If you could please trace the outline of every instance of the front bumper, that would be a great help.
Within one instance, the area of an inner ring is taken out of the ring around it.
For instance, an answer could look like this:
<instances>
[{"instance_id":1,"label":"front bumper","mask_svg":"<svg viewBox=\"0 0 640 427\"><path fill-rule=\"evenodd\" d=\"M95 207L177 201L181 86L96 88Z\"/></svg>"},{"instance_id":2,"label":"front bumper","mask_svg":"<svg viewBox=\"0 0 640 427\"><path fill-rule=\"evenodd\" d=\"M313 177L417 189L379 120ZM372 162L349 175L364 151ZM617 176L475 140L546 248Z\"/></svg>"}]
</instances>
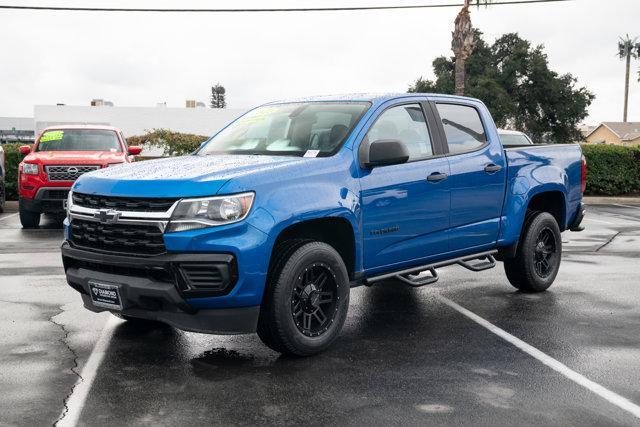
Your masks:
<instances>
[{"instance_id":1,"label":"front bumper","mask_svg":"<svg viewBox=\"0 0 640 427\"><path fill-rule=\"evenodd\" d=\"M117 313L126 316L160 321L184 330L196 332L226 334L255 333L260 306L215 308L197 308L187 302L189 296L222 295L230 292L236 284L237 274L234 270L234 257L228 254L168 254L152 257L137 257L101 254L71 247L66 241L62 246L62 256L68 283L74 289L81 293L85 307L93 312L114 311L107 308L95 306L90 295L89 281L94 280L118 285L123 309ZM215 267L224 282L216 291L196 289L188 284L181 272L181 265L186 264L198 264Z\"/></svg>"}]
</instances>

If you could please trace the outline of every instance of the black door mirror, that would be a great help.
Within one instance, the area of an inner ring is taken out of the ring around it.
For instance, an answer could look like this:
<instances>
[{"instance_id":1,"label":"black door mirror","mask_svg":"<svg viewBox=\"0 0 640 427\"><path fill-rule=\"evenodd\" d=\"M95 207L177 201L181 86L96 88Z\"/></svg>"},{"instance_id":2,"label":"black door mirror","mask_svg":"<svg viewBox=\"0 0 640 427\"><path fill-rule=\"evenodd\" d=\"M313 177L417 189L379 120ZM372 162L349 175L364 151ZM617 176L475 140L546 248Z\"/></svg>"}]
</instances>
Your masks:
<instances>
[{"instance_id":1,"label":"black door mirror","mask_svg":"<svg viewBox=\"0 0 640 427\"><path fill-rule=\"evenodd\" d=\"M368 158L364 160L364 165L369 168L379 166L399 164L407 162L409 158L409 152L405 144L399 140L391 139L374 140L369 146L368 153Z\"/></svg>"}]
</instances>

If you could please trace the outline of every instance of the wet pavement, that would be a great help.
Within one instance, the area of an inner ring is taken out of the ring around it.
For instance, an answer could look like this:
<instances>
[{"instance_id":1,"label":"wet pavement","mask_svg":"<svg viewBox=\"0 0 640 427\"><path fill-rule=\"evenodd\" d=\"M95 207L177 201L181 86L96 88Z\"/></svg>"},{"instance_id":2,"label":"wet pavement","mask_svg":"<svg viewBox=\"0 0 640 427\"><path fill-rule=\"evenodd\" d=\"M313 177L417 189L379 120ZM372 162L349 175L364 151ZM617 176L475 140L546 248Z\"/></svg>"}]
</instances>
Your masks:
<instances>
[{"instance_id":1,"label":"wet pavement","mask_svg":"<svg viewBox=\"0 0 640 427\"><path fill-rule=\"evenodd\" d=\"M439 283L414 290L394 281L352 289L349 315L341 336L331 349L319 356L302 359L283 357L263 346L256 335L214 336L182 332L169 327L135 326L122 321L110 322L112 333L82 406L69 408L78 415L80 425L138 425L373 424L504 425L508 424L637 425L640 419L556 371L445 304L442 298L455 302L591 380L638 405L640 395L640 206L590 206L586 232L563 234L565 254L557 280L547 293L530 295L515 291L508 283L501 267L475 274L458 267L441 268ZM18 217L11 213L0 216L0 425L52 425L64 413L68 396L84 382L85 365L110 315L91 313L83 309L78 295L66 285L58 251L62 236L54 223L45 221L42 230L20 230Z\"/></svg>"}]
</instances>

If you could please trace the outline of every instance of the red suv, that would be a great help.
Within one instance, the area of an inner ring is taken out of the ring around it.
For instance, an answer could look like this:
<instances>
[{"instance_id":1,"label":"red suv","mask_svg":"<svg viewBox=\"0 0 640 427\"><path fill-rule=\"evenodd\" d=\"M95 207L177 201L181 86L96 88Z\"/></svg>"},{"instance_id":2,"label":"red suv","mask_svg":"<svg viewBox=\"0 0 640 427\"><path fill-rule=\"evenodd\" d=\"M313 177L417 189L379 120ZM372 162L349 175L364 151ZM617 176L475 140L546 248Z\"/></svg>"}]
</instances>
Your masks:
<instances>
[{"instance_id":1,"label":"red suv","mask_svg":"<svg viewBox=\"0 0 640 427\"><path fill-rule=\"evenodd\" d=\"M62 217L66 211L64 206L69 190L77 178L85 173L111 166L131 162L133 156L140 153L141 147L133 146L128 148L123 133L115 128L107 126L82 125L58 126L46 128L38 137L33 146L21 146L20 151L26 156L20 164L18 178L20 220L24 228L35 228L39 225L41 213L50 214Z\"/></svg>"}]
</instances>

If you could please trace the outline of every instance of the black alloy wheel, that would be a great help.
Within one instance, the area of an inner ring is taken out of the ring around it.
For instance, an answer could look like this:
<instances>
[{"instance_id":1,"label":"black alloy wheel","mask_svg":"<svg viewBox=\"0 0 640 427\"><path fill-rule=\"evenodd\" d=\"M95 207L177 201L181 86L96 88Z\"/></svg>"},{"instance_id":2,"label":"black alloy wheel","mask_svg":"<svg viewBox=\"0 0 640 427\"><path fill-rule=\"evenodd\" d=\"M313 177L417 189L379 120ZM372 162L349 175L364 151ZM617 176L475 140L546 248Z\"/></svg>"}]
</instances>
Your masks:
<instances>
[{"instance_id":1,"label":"black alloy wheel","mask_svg":"<svg viewBox=\"0 0 640 427\"><path fill-rule=\"evenodd\" d=\"M546 227L540 231L536 244L534 252L535 259L534 264L536 272L541 278L547 278L552 273L555 262L555 258L558 256L557 251L557 246L554 233L550 228Z\"/></svg>"},{"instance_id":2,"label":"black alloy wheel","mask_svg":"<svg viewBox=\"0 0 640 427\"><path fill-rule=\"evenodd\" d=\"M321 263L314 263L305 270L303 274L299 276L292 292L291 305L291 313L298 330L306 336L311 337L316 337L326 332L333 322L338 311L338 286L335 274L327 264Z\"/></svg>"}]
</instances>

